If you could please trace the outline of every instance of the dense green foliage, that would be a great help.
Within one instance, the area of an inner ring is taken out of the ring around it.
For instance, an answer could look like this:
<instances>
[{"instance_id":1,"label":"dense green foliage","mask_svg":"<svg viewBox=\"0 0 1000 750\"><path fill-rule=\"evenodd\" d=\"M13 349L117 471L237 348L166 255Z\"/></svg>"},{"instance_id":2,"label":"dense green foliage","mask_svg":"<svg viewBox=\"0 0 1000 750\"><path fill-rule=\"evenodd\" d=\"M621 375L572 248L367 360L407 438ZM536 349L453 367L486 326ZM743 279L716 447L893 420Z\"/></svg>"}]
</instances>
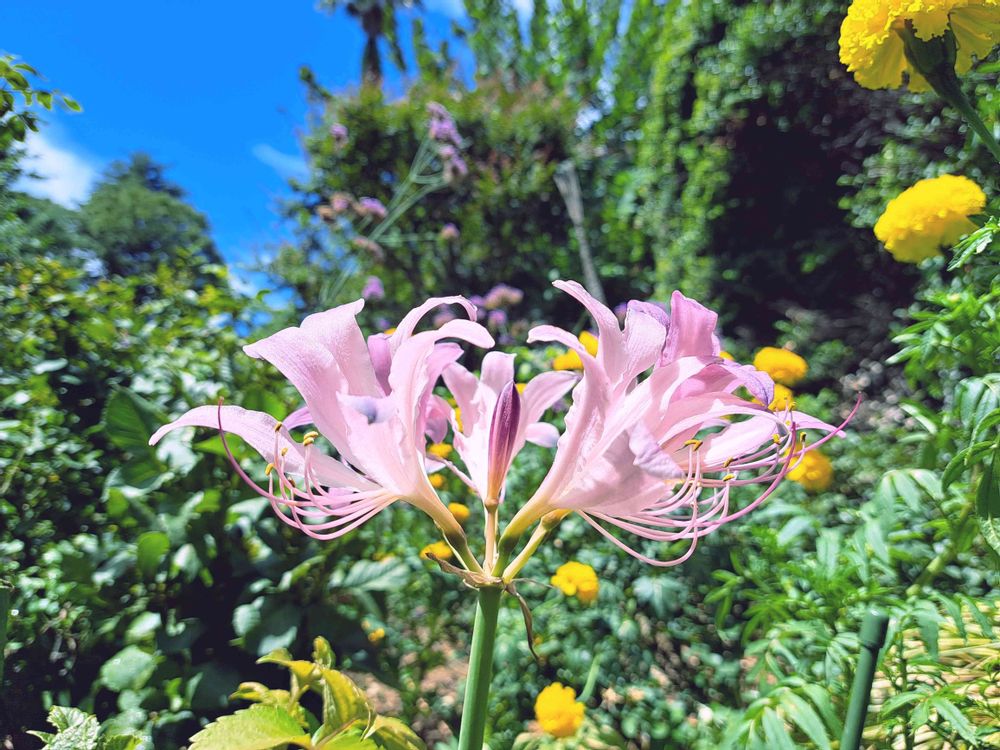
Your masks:
<instances>
[{"instance_id":1,"label":"dense green foliage","mask_svg":"<svg viewBox=\"0 0 1000 750\"><path fill-rule=\"evenodd\" d=\"M947 171L970 176L995 196L997 172L954 115L926 96L860 90L836 62L836 28L844 3L636 2L627 7L615 2L541 3L523 20L507 2L469 0L462 37L477 63L475 81L458 81L447 49L431 51L418 18L413 27L417 76L403 97L392 98L373 85L335 96L304 71L314 115L304 145L312 170L283 209L299 233L266 267L293 303L279 312L234 292L210 238L207 220L147 156L114 165L78 211L15 191L24 129L38 124L23 105L51 105L7 59L4 78L19 93L18 108L0 112L0 287L0 322L11 334L0 355L0 615L10 579L15 584L0 676L0 739L31 748L48 715L57 732L41 739L95 748L180 747L212 748L263 732L256 747L451 748L458 723L472 614L472 592L416 553L437 538L432 524L406 506L395 507L339 541L318 543L286 527L234 473L217 434L187 430L150 449L147 438L167 418L219 398L283 417L301 404L273 370L242 355L239 346L302 314L358 297L370 275L385 284L363 313L368 330L387 327L421 298L440 293L483 294L502 281L526 292L494 328L516 346L519 381L548 368L557 351L519 345L526 321L544 318L574 326L578 314L549 285L551 279L582 276L579 236L554 176L572 162L580 180L584 231L609 302L681 290L714 302L725 318L725 348L747 361L758 346L788 343L809 360L810 376L795 394L804 411L838 422L861 390L864 403L845 437L829 444L835 482L819 493L789 482L759 511L709 538L683 567L653 570L601 541L579 519L569 518L524 570L517 588L532 612L531 631L511 596L501 610L489 743L492 750L577 747L530 727L536 693L555 680L574 688L588 707L582 734L594 748L832 748L840 734L864 612L875 606L893 617L865 742L989 747L1000 719L995 660L983 655L1000 627L994 554L1000 555L999 226L989 218L950 255L915 268L897 265L877 246L870 229L888 199L918 178ZM598 600L589 606L544 584L569 559L592 565L601 581ZM468 174L455 173L427 129L431 102L443 104L455 119ZM530 447L516 464L503 514L540 481L550 453ZM986 120L997 121L997 65L987 62L966 79ZM394 5L374 3L354 13L383 13L365 29L375 54L381 36L396 44ZM229 445L251 475L264 472L257 455L234 439ZM470 503L465 486L451 477L440 491L446 502ZM389 206L385 224L355 208L365 196ZM474 507L468 537L480 539L482 520Z\"/></svg>"}]
</instances>

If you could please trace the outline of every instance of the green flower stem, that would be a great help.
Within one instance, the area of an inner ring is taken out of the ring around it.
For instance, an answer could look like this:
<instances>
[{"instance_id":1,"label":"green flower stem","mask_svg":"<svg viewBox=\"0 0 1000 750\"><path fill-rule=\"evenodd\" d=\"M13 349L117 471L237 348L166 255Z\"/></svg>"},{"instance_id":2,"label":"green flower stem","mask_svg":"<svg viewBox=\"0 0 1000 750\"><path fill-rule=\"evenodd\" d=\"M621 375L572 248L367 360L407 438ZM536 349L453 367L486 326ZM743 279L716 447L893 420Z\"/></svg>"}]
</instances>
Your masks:
<instances>
[{"instance_id":1,"label":"green flower stem","mask_svg":"<svg viewBox=\"0 0 1000 750\"><path fill-rule=\"evenodd\" d=\"M503 588L491 586L480 588L473 632L469 669L462 715L458 750L482 750L486 726L498 615Z\"/></svg>"},{"instance_id":2,"label":"green flower stem","mask_svg":"<svg viewBox=\"0 0 1000 750\"><path fill-rule=\"evenodd\" d=\"M1000 164L1000 143L994 138L993 134L979 116L977 111L961 89L956 86L957 94L950 98L939 92L943 99L958 111L964 118L972 130L976 133L993 156Z\"/></svg>"},{"instance_id":3,"label":"green flower stem","mask_svg":"<svg viewBox=\"0 0 1000 750\"><path fill-rule=\"evenodd\" d=\"M958 111L996 159L1000 163L1000 147L991 130L986 126L962 89L960 81L955 71L957 42L949 29L944 35L927 40L921 40L915 33L910 22L906 28L899 31L907 60L927 81L936 93L949 105Z\"/></svg>"}]
</instances>

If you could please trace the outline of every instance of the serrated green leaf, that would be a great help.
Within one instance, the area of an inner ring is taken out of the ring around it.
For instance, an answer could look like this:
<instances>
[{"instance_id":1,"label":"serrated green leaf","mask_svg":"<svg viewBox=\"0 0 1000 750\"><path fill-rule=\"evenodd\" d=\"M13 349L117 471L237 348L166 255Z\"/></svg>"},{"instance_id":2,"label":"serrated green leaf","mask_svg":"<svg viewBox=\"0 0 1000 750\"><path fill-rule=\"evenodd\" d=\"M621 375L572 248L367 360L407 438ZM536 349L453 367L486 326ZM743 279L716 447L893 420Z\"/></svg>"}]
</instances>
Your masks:
<instances>
[{"instance_id":1,"label":"serrated green leaf","mask_svg":"<svg viewBox=\"0 0 1000 750\"><path fill-rule=\"evenodd\" d=\"M96 718L78 709L74 708L55 706L49 711L48 720L58 731L54 734L39 732L28 732L44 741L48 750L96 750L100 726Z\"/></svg>"},{"instance_id":2,"label":"serrated green leaf","mask_svg":"<svg viewBox=\"0 0 1000 750\"><path fill-rule=\"evenodd\" d=\"M831 745L822 721L814 708L796 693L789 691L783 698L787 717L821 750L829 750Z\"/></svg>"},{"instance_id":3,"label":"serrated green leaf","mask_svg":"<svg viewBox=\"0 0 1000 750\"><path fill-rule=\"evenodd\" d=\"M340 672L327 668L321 668L323 683L323 723L328 727L338 731L349 726L355 722L363 722L366 732L375 720L375 715L364 693L348 678Z\"/></svg>"},{"instance_id":4,"label":"serrated green leaf","mask_svg":"<svg viewBox=\"0 0 1000 750\"><path fill-rule=\"evenodd\" d=\"M411 729L398 719L378 716L375 720L368 734L369 738L373 739L378 747L387 750L426 750L426 745Z\"/></svg>"},{"instance_id":5,"label":"serrated green leaf","mask_svg":"<svg viewBox=\"0 0 1000 750\"><path fill-rule=\"evenodd\" d=\"M931 706L937 710L940 717L944 719L967 742L973 745L978 744L975 728L968 718L961 713L957 706L943 696L937 695L931 698L929 702Z\"/></svg>"},{"instance_id":6,"label":"serrated green leaf","mask_svg":"<svg viewBox=\"0 0 1000 750\"><path fill-rule=\"evenodd\" d=\"M308 735L304 734L296 719L281 707L258 704L224 717L209 725L192 737L190 750L265 750L291 743L304 748L311 748L312 744Z\"/></svg>"},{"instance_id":7,"label":"serrated green leaf","mask_svg":"<svg viewBox=\"0 0 1000 750\"><path fill-rule=\"evenodd\" d=\"M976 496L976 508L980 530L984 539L998 557L1000 554L1000 451L995 451L980 481Z\"/></svg>"}]
</instances>

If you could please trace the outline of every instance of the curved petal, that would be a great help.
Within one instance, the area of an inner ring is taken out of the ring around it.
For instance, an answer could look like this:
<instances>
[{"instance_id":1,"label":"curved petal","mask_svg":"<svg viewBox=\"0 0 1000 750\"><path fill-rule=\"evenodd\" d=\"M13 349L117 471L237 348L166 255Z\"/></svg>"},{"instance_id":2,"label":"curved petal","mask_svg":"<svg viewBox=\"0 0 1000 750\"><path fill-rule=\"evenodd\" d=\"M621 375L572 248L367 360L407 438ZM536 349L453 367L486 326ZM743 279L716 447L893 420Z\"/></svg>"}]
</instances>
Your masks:
<instances>
[{"instance_id":1,"label":"curved petal","mask_svg":"<svg viewBox=\"0 0 1000 750\"><path fill-rule=\"evenodd\" d=\"M285 427L277 428L280 423L268 414L230 405L207 405L194 408L172 422L159 428L150 439L150 445L155 445L166 433L178 428L188 426L199 426L217 429L221 419L223 431L239 436L269 462L275 462L277 452L288 449L283 459L287 472L301 474L304 466L304 448L293 440ZM376 485L348 467L325 454L313 453L314 468L317 478L327 486L336 487L347 487L363 490L375 489Z\"/></svg>"}]
</instances>

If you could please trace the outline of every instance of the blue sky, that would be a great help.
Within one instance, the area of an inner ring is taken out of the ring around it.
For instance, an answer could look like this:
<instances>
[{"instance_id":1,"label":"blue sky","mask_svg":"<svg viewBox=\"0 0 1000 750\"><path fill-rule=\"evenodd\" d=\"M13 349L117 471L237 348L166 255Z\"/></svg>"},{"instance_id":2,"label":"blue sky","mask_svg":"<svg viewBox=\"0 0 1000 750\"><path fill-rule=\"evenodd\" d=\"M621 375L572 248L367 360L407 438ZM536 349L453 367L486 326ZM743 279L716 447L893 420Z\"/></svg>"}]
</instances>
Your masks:
<instances>
[{"instance_id":1,"label":"blue sky","mask_svg":"<svg viewBox=\"0 0 1000 750\"><path fill-rule=\"evenodd\" d=\"M4 0L0 5L1 50L20 56L44 74L48 84L74 96L84 107L83 114L53 113L39 136L29 143L34 169L49 179L30 185L29 190L69 205L84 199L93 181L108 163L141 149L169 166L168 176L188 190L190 201L210 218L215 240L228 261L237 264L274 245L284 234L274 211L275 200L286 193L285 178L303 168L298 139L306 121L305 95L297 76L300 65L310 65L327 88L347 91L358 84L363 40L359 25L342 12L332 16L317 11L313 0L173 0L167 3L141 3L109 0L93 3L33 0ZM428 0L425 17L432 44L447 34L452 18L460 15L460 0ZM393 72L387 85L400 91L404 83ZM409 17L402 19L402 29L409 30Z\"/></svg>"}]
</instances>

